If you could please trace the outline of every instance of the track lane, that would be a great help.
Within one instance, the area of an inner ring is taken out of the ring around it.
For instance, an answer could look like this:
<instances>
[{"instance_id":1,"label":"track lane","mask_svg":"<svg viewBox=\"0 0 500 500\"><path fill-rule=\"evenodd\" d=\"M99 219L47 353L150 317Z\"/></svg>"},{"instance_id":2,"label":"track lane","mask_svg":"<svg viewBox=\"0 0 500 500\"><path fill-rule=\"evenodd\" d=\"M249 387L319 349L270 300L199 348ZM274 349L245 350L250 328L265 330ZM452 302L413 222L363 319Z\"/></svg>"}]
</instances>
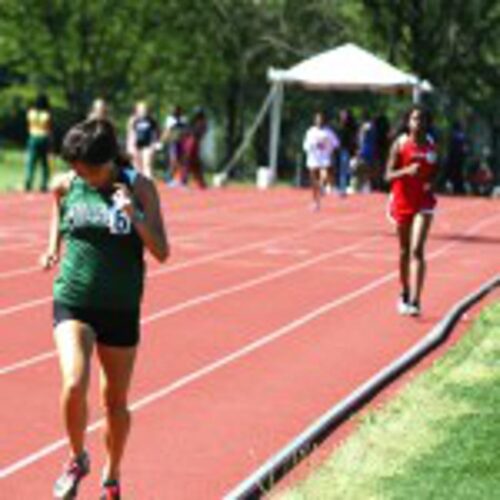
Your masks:
<instances>
[{"instance_id":1,"label":"track lane","mask_svg":"<svg viewBox=\"0 0 500 500\"><path fill-rule=\"evenodd\" d=\"M157 346L156 343L154 347L150 352L148 348L148 357L149 355L153 356L155 352L156 353L162 352L164 350L171 350L166 348L169 346L165 347L165 341L161 341L160 338L162 335L165 336L165 331L161 334L155 335L151 334L151 341L152 341L157 338L159 339L159 343ZM200 315L199 319L197 316L184 319L184 320L180 321L178 327L175 329L178 331L182 331L182 324L186 325L195 324L201 324L203 321L203 315ZM228 313L231 314L231 310L233 314L237 314L235 311L235 307L237 307L237 304L225 304L229 307L228 308L227 310L219 310L218 312L221 316L225 311L225 316L220 317L224 317L225 321L227 318L232 319L231 316L228 316ZM200 391L195 391L193 395L194 399L199 398L201 399L200 403L202 403L206 402L206 399L204 395L205 393L205 389L203 389L200 395ZM332 285L332 284L329 280L325 280L323 275L326 274L322 272L319 276L315 276L315 282L318 284L323 277L323 281L325 281L325 285ZM204 454L205 458L216 457L218 456L218 451L217 453L211 448L207 448L208 452ZM474 248L477 250L476 242L474 242L470 239L467 241L463 241L463 245L468 248ZM330 286L328 287L324 286L326 287L318 291L323 295L325 295L325 293L335 293L335 289ZM200 349L200 347L195 341L195 344L191 345L187 345L188 349L186 349L188 353L192 351L197 351L195 350ZM215 330L216 331L217 324L215 323L211 323L209 328L208 329L208 333L212 332L212 337ZM182 468L182 472L178 472L184 479L191 477L189 476L189 472L188 470L188 475L186 477L186 469L180 467L179 466L179 470ZM206 333L204 340L210 345L205 348L209 349L213 342L211 342L210 335ZM474 258L474 252L472 252L470 256L466 257L468 258L464 260L464 265L467 265L467 262L472 262ZM154 380L156 376L146 374L145 373L141 379L150 380ZM168 488L171 486L173 490L167 489L166 491L176 491L176 487L174 484L170 484L170 482L165 486ZM196 401L192 401L188 406L195 409L200 407L196 404ZM178 352L178 350L182 347L180 346L173 345L172 344L171 349L174 352ZM350 264L351 268L350 276L351 275L356 274L355 265ZM264 372L268 375L270 375L274 373L274 369L268 367L266 372ZM274 292L270 292L274 298L275 294L275 293L277 298L280 290L275 290ZM345 279L344 275L335 275L335 277L342 280ZM219 430L215 430L214 433L216 434L220 432L221 434L225 433L223 429ZM392 269L394 265L390 262L387 263L388 268ZM288 283L284 289L289 290L293 285L289 284ZM225 345L226 345L227 339L225 339L223 335L221 341ZM257 301L251 298L247 300L250 304ZM390 300L391 308L393 305L393 297L391 294ZM271 318L271 313L267 314L267 318L272 322L273 321ZM195 470L195 466L191 461L191 471ZM193 448L188 444L184 442L184 445L189 449ZM260 450L255 450L256 455L255 456L255 457L257 461L259 455L256 453ZM441 274L445 273L445 274L450 272L451 271L445 269ZM184 432L179 435L184 437L184 439L187 437ZM140 488L138 489L134 489L135 493L140 493ZM486 261L487 254L487 252L486 251L483 255ZM268 322L266 322L266 325L261 325L262 329L265 326L269 326ZM187 416L190 414L187 411L187 415L185 412L180 414ZM203 439L202 440L203 443L206 438L207 437L200 437L199 439ZM179 443L177 444L181 445L183 441L182 439L179 439ZM222 265L222 264L226 265L228 263L225 261L222 263L217 265ZM294 295L294 299L293 303L296 304L297 300ZM394 240L390 240L390 245L394 244ZM44 470L44 466L40 465L40 470ZM184 403L184 407L181 401L181 408L183 407L185 408L186 403ZM180 426L183 428L180 430L185 430L184 427L191 427L189 426ZM209 464L207 469L207 475L210 468L210 464ZM141 484L140 477L137 478L139 484ZM172 401L171 401L169 397L169 405L168 403L169 408ZM285 298L289 298L291 302L291 297L287 297L285 293ZM235 336L229 334L228 336L232 338ZM175 418L173 423L175 428L176 419L175 421ZM198 439L192 444L197 443L199 443ZM361 268L360 269L364 268L364 262L363 265L359 267ZM366 273L364 273L364 278L362 279L366 279ZM304 334L300 333L300 337L302 338ZM207 416L209 417L209 416L213 414L209 412ZM200 472L197 468L198 472L194 475L200 474ZM220 348L216 346L213 348L217 347L217 353ZM148 342L149 344L150 339L149 335L148 338ZM463 282L466 281L462 279L461 281L463 285ZM317 299L313 299L315 300L313 301L317 303ZM255 314L255 310L252 310L253 314ZM161 348L162 344L164 346L163 350ZM192 498L196 498L198 497L192 496L190 497ZM162 411L160 407L161 412L159 413L163 413L164 409ZM170 410L166 410L167 412L168 413L170 413ZM205 462L204 466L207 467L207 465ZM305 284L305 282L303 286L307 288ZM264 314L264 318L266 318L266 314ZM189 388L188 393L192 390L190 389ZM210 390L207 394L211 394ZM155 404L153 408L157 408ZM283 318L281 318L280 321L283 321ZM196 360L199 357L195 356ZM165 422L166 421L162 420L161 421L165 423ZM159 432L162 430L160 429L157 431ZM51 458L47 460L50 462ZM181 496L177 498L184 498ZM489 238L483 238L486 240ZM161 330L162 332L163 330L164 326ZM160 380L157 377L156 380ZM140 416L143 413L139 413ZM241 318L239 320L241 323ZM173 473L174 476L178 473L174 474ZM261 299L261 303L263 299ZM238 320L238 318L234 319ZM176 395L174 399L177 397ZM148 467L148 471L150 470ZM145 470L142 472L146 472ZM216 482L215 480L212 482ZM182 486L180 489L182 490ZM188 354L187 357L189 358ZM461 255L461 253L458 254ZM168 356L168 354L165 355ZM252 394L251 391L250 394ZM174 408L176 408L175 405ZM165 472L164 469L163 472ZM139 497L141 497L140 494ZM280 315L281 317L281 312ZM160 376L161 378L161 373ZM154 381L153 384L154 386ZM177 440L176 438L175 441Z\"/></svg>"}]
</instances>

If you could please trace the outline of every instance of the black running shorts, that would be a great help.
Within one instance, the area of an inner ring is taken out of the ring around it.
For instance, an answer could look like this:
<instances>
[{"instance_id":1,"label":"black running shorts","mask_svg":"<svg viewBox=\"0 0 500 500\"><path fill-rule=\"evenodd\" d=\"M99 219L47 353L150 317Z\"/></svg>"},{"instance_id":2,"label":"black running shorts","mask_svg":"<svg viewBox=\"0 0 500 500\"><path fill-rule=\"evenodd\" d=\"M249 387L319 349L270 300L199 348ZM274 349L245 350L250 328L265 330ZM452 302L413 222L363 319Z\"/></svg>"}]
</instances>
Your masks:
<instances>
[{"instance_id":1,"label":"black running shorts","mask_svg":"<svg viewBox=\"0 0 500 500\"><path fill-rule=\"evenodd\" d=\"M140 315L139 310L119 310L75 307L66 305L56 301L53 305L53 324L54 328L62 322L68 320L77 320L90 326L95 333L97 342L104 345L118 347L134 347L139 343L140 335Z\"/></svg>"}]
</instances>

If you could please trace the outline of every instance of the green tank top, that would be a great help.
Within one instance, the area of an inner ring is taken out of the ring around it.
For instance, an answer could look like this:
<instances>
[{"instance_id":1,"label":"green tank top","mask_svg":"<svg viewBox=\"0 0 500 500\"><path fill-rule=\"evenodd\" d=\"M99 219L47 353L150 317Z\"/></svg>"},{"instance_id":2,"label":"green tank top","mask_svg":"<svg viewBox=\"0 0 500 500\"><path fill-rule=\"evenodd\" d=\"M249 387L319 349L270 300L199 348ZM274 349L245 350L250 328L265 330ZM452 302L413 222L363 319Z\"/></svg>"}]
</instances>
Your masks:
<instances>
[{"instance_id":1,"label":"green tank top","mask_svg":"<svg viewBox=\"0 0 500 500\"><path fill-rule=\"evenodd\" d=\"M144 272L143 244L128 216L113 206L112 192L105 192L94 189L80 178L75 176L69 190L61 202L60 217L60 232L64 242L64 252L59 273L54 284L54 300L70 306L120 310L139 308L143 292ZM120 170L118 181L132 186L137 174L133 168L125 168Z\"/></svg>"}]
</instances>

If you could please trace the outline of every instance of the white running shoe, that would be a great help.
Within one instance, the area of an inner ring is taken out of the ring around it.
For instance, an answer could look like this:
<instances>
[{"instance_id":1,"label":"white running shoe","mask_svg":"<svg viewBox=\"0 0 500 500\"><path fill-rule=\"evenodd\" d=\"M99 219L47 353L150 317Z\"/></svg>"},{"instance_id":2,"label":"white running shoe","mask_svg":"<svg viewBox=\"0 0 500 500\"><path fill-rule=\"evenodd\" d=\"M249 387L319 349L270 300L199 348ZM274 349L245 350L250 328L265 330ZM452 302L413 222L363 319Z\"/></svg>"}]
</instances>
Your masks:
<instances>
[{"instance_id":1,"label":"white running shoe","mask_svg":"<svg viewBox=\"0 0 500 500\"><path fill-rule=\"evenodd\" d=\"M397 306L397 310L400 315L404 315L405 316L410 314L410 307L412 307L401 299L398 302Z\"/></svg>"},{"instance_id":2,"label":"white running shoe","mask_svg":"<svg viewBox=\"0 0 500 500\"><path fill-rule=\"evenodd\" d=\"M397 310L400 315L405 315L405 316L410 314L410 309L411 305L409 304L408 300L405 295L405 294L402 293L399 298L397 304Z\"/></svg>"},{"instance_id":3,"label":"white running shoe","mask_svg":"<svg viewBox=\"0 0 500 500\"><path fill-rule=\"evenodd\" d=\"M415 317L416 317L420 316L421 312L420 305L418 304L413 303L408 305L408 315Z\"/></svg>"}]
</instances>

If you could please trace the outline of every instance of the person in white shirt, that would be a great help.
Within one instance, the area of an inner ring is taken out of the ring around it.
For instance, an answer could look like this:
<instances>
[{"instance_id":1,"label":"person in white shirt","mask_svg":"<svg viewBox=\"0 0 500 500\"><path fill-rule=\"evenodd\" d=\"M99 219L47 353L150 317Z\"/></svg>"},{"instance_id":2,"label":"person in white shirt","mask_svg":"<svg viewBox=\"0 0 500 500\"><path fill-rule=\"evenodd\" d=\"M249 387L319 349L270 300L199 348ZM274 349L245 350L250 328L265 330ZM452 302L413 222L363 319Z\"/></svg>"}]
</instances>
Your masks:
<instances>
[{"instance_id":1,"label":"person in white shirt","mask_svg":"<svg viewBox=\"0 0 500 500\"><path fill-rule=\"evenodd\" d=\"M306 154L306 166L309 171L312 190L313 202L312 207L314 211L320 210L321 204L322 186L323 182L327 182L327 188L332 189L333 152L339 147L339 140L335 133L326 123L326 118L324 112L317 112L314 116L314 124L307 130L303 144L303 148Z\"/></svg>"}]
</instances>

